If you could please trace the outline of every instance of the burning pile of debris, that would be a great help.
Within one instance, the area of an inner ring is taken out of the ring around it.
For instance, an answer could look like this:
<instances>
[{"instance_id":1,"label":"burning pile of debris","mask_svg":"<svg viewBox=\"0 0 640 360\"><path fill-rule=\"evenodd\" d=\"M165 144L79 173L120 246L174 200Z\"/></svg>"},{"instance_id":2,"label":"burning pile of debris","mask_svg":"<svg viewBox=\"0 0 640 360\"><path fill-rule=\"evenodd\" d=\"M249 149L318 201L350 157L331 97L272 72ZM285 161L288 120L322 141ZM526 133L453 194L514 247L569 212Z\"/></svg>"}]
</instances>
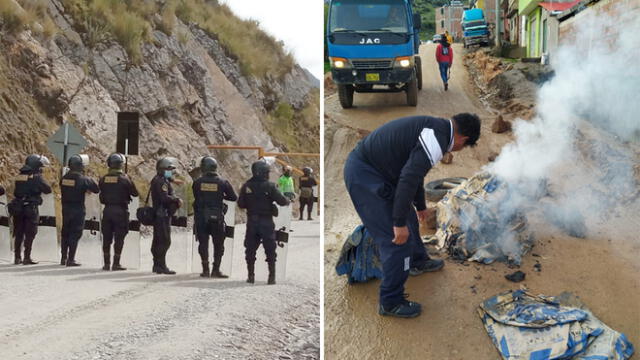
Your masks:
<instances>
[{"instance_id":1,"label":"burning pile of debris","mask_svg":"<svg viewBox=\"0 0 640 360\"><path fill-rule=\"evenodd\" d=\"M497 260L519 265L522 257L533 245L534 237L524 212L513 205L520 203L512 200L519 196L517 190L490 173L484 172L476 175L450 191L437 205L437 231L435 235L438 249L444 249L455 259L476 261L487 264Z\"/></svg>"}]
</instances>

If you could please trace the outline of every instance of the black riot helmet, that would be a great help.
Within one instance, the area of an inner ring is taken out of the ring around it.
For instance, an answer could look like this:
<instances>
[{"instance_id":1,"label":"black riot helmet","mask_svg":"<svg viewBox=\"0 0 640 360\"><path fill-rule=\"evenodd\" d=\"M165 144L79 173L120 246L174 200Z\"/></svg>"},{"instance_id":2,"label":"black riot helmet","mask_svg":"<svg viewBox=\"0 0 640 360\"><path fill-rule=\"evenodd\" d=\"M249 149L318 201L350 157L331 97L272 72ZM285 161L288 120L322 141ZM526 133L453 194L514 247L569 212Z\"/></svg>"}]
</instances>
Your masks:
<instances>
[{"instance_id":1,"label":"black riot helmet","mask_svg":"<svg viewBox=\"0 0 640 360\"><path fill-rule=\"evenodd\" d=\"M305 176L311 176L311 175L313 172L311 168L309 167L305 167L302 169Z\"/></svg>"},{"instance_id":2,"label":"black riot helmet","mask_svg":"<svg viewBox=\"0 0 640 360\"><path fill-rule=\"evenodd\" d=\"M36 154L32 154L27 157L25 161L25 165L31 169L33 171L37 171L41 169L42 167L46 167L50 165L50 163L47 157L45 156L40 155Z\"/></svg>"},{"instance_id":3,"label":"black riot helmet","mask_svg":"<svg viewBox=\"0 0 640 360\"><path fill-rule=\"evenodd\" d=\"M202 173L203 174L210 173L214 173L217 171L218 165L216 159L210 156L204 156L200 162L200 169Z\"/></svg>"},{"instance_id":4,"label":"black riot helmet","mask_svg":"<svg viewBox=\"0 0 640 360\"><path fill-rule=\"evenodd\" d=\"M268 180L269 176L270 169L270 165L264 160L260 160L255 162L254 162L251 167L252 175L257 178L264 180Z\"/></svg>"},{"instance_id":5,"label":"black riot helmet","mask_svg":"<svg viewBox=\"0 0 640 360\"><path fill-rule=\"evenodd\" d=\"M172 157L165 157L160 159L159 159L156 164L156 169L159 174L163 174L165 170L170 170L172 171L176 169L177 159L176 159Z\"/></svg>"},{"instance_id":6,"label":"black riot helmet","mask_svg":"<svg viewBox=\"0 0 640 360\"><path fill-rule=\"evenodd\" d=\"M124 155L123 155L119 153L112 153L107 159L107 166L111 169L122 169L125 159Z\"/></svg>"},{"instance_id":7,"label":"black riot helmet","mask_svg":"<svg viewBox=\"0 0 640 360\"><path fill-rule=\"evenodd\" d=\"M85 167L89 165L89 159L88 155L82 154L78 154L71 156L68 161L68 165L71 171L80 172L84 171Z\"/></svg>"}]
</instances>

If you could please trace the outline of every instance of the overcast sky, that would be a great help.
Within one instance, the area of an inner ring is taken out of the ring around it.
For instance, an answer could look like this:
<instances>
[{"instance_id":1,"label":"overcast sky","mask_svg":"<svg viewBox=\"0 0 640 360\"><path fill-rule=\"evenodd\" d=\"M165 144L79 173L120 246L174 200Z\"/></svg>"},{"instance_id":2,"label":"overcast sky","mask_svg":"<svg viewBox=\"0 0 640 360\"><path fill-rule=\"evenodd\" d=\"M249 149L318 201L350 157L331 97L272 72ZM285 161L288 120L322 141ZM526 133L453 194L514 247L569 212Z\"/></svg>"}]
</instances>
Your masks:
<instances>
[{"instance_id":1,"label":"overcast sky","mask_svg":"<svg viewBox=\"0 0 640 360\"><path fill-rule=\"evenodd\" d=\"M300 65L306 68L318 79L323 79L323 1L319 0L222 0L221 2L226 4L241 18L258 20L264 30L278 39L283 41L287 47L293 54Z\"/></svg>"}]
</instances>

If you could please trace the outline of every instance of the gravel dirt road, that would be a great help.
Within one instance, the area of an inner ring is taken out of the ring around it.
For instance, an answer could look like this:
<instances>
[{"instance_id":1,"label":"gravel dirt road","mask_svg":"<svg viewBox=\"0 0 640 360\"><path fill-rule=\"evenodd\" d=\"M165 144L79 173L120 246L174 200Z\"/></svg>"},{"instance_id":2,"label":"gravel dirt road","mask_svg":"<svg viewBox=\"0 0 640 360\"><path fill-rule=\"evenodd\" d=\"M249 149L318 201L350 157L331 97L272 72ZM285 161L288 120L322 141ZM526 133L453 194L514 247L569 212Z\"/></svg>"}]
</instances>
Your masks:
<instances>
[{"instance_id":1,"label":"gravel dirt road","mask_svg":"<svg viewBox=\"0 0 640 360\"><path fill-rule=\"evenodd\" d=\"M243 245L244 225L237 225L233 254L234 270L229 280L203 279L196 274L179 273L175 276L152 275L147 267L137 271L109 272L87 267L67 268L49 262L33 266L17 266L0 262L0 359L283 359L318 359L320 351L319 303L319 221L294 221L292 225L287 267L287 280L271 287L266 285L266 278L258 278L255 285L247 284ZM266 267L266 263L256 263L257 267ZM148 247L143 243L142 250L148 253Z\"/></svg>"}]
</instances>

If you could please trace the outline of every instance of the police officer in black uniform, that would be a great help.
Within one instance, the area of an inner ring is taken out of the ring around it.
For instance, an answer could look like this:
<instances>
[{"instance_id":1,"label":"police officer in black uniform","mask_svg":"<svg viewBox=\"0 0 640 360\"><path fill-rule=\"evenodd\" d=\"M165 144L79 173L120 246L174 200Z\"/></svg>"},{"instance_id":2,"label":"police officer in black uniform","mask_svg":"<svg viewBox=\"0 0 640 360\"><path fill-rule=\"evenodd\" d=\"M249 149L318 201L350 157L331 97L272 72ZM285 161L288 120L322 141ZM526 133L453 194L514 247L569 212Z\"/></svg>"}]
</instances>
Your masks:
<instances>
[{"instance_id":1,"label":"police officer in black uniform","mask_svg":"<svg viewBox=\"0 0 640 360\"><path fill-rule=\"evenodd\" d=\"M303 220L303 216L305 205L307 208L308 217L307 220L313 220L311 215L313 208L314 201L313 190L313 186L317 185L315 178L312 175L312 169L309 167L304 167L303 170L303 176L299 180L300 195L299 199L300 203L300 213L299 220Z\"/></svg>"},{"instance_id":2,"label":"police officer in black uniform","mask_svg":"<svg viewBox=\"0 0 640 360\"><path fill-rule=\"evenodd\" d=\"M256 257L256 252L261 242L265 251L269 271L268 284L275 284L276 243L275 238L275 226L273 217L277 211L274 201L281 206L289 205L289 201L277 188L275 183L269 181L270 166L264 159L253 163L251 168L253 176L241 188L238 203L239 208L247 210L248 217L245 241L245 257L247 264L248 274L247 283L255 283L254 268Z\"/></svg>"},{"instance_id":3,"label":"police officer in black uniform","mask_svg":"<svg viewBox=\"0 0 640 360\"><path fill-rule=\"evenodd\" d=\"M221 260L224 253L225 229L224 215L226 211L223 200L233 201L237 201L237 196L231 184L216 173L217 169L217 161L212 157L207 156L202 159L200 163L200 169L203 176L199 178L193 183L192 188L194 196L194 211L196 238L199 243L198 250L201 258L203 270L201 274L202 277L228 278L228 276L221 273L220 268ZM212 236L213 248L213 262L211 272L209 274L208 252L209 236Z\"/></svg>"},{"instance_id":4,"label":"police officer in black uniform","mask_svg":"<svg viewBox=\"0 0 640 360\"><path fill-rule=\"evenodd\" d=\"M39 215L38 206L42 204L42 199L41 194L49 194L53 191L50 186L42 176L42 168L51 164L45 156L33 154L27 157L24 166L20 169L20 173L15 180L14 200L12 202L16 210L12 212L14 228L15 244L14 248L15 254L14 264L18 264L29 265L38 263L31 259L31 255L32 245L38 230ZM21 249L24 242L24 257L21 261Z\"/></svg>"},{"instance_id":5,"label":"police officer in black uniform","mask_svg":"<svg viewBox=\"0 0 640 360\"><path fill-rule=\"evenodd\" d=\"M74 155L69 158L68 164L70 171L62 178L60 183L61 187L62 209L63 224L61 234L61 265L72 266L80 266L81 264L75 262L75 255L79 241L83 234L85 219L85 194L89 191L95 193L99 193L99 188L94 180L84 175L84 170L89 160L88 155Z\"/></svg>"},{"instance_id":6,"label":"police officer in black uniform","mask_svg":"<svg viewBox=\"0 0 640 360\"><path fill-rule=\"evenodd\" d=\"M156 166L157 173L151 182L151 193L155 217L153 228L153 237L151 250L153 257L153 272L159 274L166 274L172 275L176 272L171 270L167 267L166 260L166 254L171 244L170 230L171 222L171 218L182 205L182 200L174 195L173 189L171 184L176 166L177 162L176 158L166 157L157 161Z\"/></svg>"},{"instance_id":7,"label":"police officer in black uniform","mask_svg":"<svg viewBox=\"0 0 640 360\"><path fill-rule=\"evenodd\" d=\"M139 196L138 192L133 181L122 171L125 160L124 154L114 153L107 158L107 164L109 168L108 173L100 179L99 183L101 203L105 205L102 218L101 224L103 239L103 251L104 263L103 270L127 270L120 263L120 258L124 244L124 240L129 230L129 217L128 206L133 197ZM110 267L111 263L110 251L112 242L114 243L114 249L113 266Z\"/></svg>"}]
</instances>

